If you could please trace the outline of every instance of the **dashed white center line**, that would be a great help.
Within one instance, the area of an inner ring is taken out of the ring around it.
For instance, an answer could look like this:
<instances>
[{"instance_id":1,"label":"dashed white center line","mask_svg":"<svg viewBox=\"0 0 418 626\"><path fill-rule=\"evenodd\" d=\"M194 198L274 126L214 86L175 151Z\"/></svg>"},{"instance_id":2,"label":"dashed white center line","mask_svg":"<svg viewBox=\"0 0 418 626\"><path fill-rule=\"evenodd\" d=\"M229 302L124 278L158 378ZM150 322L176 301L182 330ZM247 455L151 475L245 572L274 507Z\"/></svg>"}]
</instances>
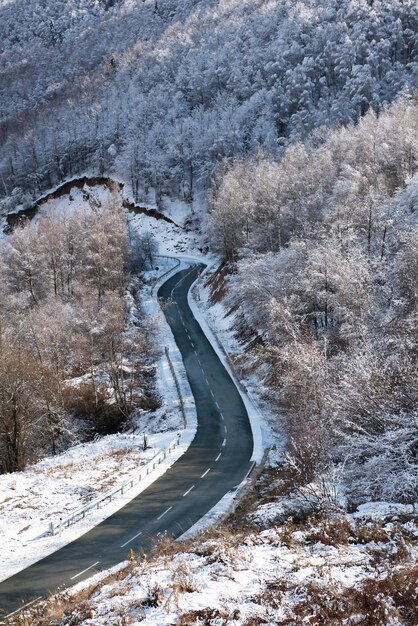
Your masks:
<instances>
[{"instance_id":1,"label":"dashed white center line","mask_svg":"<svg viewBox=\"0 0 418 626\"><path fill-rule=\"evenodd\" d=\"M213 398L215 397L214 394L213 390L211 388L210 392Z\"/></svg>"},{"instance_id":2,"label":"dashed white center line","mask_svg":"<svg viewBox=\"0 0 418 626\"><path fill-rule=\"evenodd\" d=\"M194 485L188 489L183 495L183 497L187 496L192 490L192 489L196 486Z\"/></svg>"},{"instance_id":3,"label":"dashed white center line","mask_svg":"<svg viewBox=\"0 0 418 626\"><path fill-rule=\"evenodd\" d=\"M222 454L222 452L220 452L216 458L215 461L216 463L218 461Z\"/></svg>"},{"instance_id":4,"label":"dashed white center line","mask_svg":"<svg viewBox=\"0 0 418 626\"><path fill-rule=\"evenodd\" d=\"M210 468L209 468L202 474L201 478L203 478L210 472Z\"/></svg>"},{"instance_id":5,"label":"dashed white center line","mask_svg":"<svg viewBox=\"0 0 418 626\"><path fill-rule=\"evenodd\" d=\"M90 570L101 562L98 561L93 564L77 574L71 577L70 576L70 580L73 580L77 578L83 574Z\"/></svg>"},{"instance_id":6,"label":"dashed white center line","mask_svg":"<svg viewBox=\"0 0 418 626\"><path fill-rule=\"evenodd\" d=\"M226 435L228 431L227 432L227 427L228 426L224 425L224 430Z\"/></svg>"},{"instance_id":7,"label":"dashed white center line","mask_svg":"<svg viewBox=\"0 0 418 626\"><path fill-rule=\"evenodd\" d=\"M169 512L173 507L172 505L171 507L170 507L163 512L157 519L158 520L159 520Z\"/></svg>"},{"instance_id":8,"label":"dashed white center line","mask_svg":"<svg viewBox=\"0 0 418 626\"><path fill-rule=\"evenodd\" d=\"M216 406L217 406L218 410L220 410L220 406L219 406L218 402L215 402Z\"/></svg>"},{"instance_id":9,"label":"dashed white center line","mask_svg":"<svg viewBox=\"0 0 418 626\"><path fill-rule=\"evenodd\" d=\"M226 445L226 441L228 440L224 439L222 445L222 447L225 447Z\"/></svg>"},{"instance_id":10,"label":"dashed white center line","mask_svg":"<svg viewBox=\"0 0 418 626\"><path fill-rule=\"evenodd\" d=\"M122 548L129 544L129 543L133 541L142 534L142 531L141 531L138 533L123 544L121 546Z\"/></svg>"},{"instance_id":11,"label":"dashed white center line","mask_svg":"<svg viewBox=\"0 0 418 626\"><path fill-rule=\"evenodd\" d=\"M193 349L195 349L195 346L192 340L191 342L191 346L192 344Z\"/></svg>"},{"instance_id":12,"label":"dashed white center line","mask_svg":"<svg viewBox=\"0 0 418 626\"><path fill-rule=\"evenodd\" d=\"M209 387L209 382L207 378L205 377L206 382Z\"/></svg>"},{"instance_id":13,"label":"dashed white center line","mask_svg":"<svg viewBox=\"0 0 418 626\"><path fill-rule=\"evenodd\" d=\"M224 420L224 416L222 412L221 411L220 415L222 422Z\"/></svg>"}]
</instances>

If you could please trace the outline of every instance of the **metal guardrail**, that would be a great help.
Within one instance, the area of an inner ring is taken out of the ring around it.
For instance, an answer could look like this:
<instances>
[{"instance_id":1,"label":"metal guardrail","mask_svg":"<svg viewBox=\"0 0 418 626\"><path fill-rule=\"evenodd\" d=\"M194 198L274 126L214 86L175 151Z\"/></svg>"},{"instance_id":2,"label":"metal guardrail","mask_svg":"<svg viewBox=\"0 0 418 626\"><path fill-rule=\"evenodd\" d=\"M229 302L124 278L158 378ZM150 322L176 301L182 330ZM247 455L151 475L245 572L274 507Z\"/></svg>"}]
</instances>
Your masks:
<instances>
[{"instance_id":1,"label":"metal guardrail","mask_svg":"<svg viewBox=\"0 0 418 626\"><path fill-rule=\"evenodd\" d=\"M114 497L119 493L122 495L137 484L144 478L154 471L159 464L176 448L180 445L180 434L178 434L172 442L165 448L157 453L148 463L144 465L142 471L128 480L120 484L88 503L83 507L77 510L56 522L51 522L49 530L46 534L54 535L59 532L86 517L86 515L94 510L100 509L102 504L107 501L111 502Z\"/></svg>"}]
</instances>

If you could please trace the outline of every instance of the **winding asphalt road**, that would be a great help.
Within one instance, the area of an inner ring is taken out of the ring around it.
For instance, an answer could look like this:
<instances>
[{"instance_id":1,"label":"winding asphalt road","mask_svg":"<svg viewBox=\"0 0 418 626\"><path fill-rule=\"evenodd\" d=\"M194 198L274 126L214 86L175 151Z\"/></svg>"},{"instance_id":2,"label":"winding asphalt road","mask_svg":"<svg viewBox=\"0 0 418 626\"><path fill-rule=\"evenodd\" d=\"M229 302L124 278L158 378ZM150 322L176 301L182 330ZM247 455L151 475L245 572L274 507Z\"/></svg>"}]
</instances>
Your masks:
<instances>
[{"instance_id":1,"label":"winding asphalt road","mask_svg":"<svg viewBox=\"0 0 418 626\"><path fill-rule=\"evenodd\" d=\"M249 469L253 446L252 434L246 409L234 384L193 315L187 301L187 295L202 266L196 266L177 273L165 282L158 292L158 297L165 301L164 312L182 355L187 374L195 400L198 419L197 433L188 450L165 474L137 497L113 515L75 541L10 578L0 583L0 608L3 615L9 614L19 607L33 602L58 588L68 587L98 571L111 567L125 559L129 550L150 550L159 533L167 533L177 538L205 514L230 490L242 481Z\"/></svg>"}]
</instances>

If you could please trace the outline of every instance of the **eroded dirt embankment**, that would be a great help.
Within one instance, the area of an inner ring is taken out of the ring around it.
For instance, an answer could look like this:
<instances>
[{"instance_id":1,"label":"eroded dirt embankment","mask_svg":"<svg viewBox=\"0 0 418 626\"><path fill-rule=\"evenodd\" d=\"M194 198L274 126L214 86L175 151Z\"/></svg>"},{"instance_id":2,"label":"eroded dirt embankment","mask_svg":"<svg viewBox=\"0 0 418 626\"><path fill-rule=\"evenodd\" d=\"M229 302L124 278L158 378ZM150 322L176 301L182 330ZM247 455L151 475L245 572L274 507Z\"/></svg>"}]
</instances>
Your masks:
<instances>
[{"instance_id":1,"label":"eroded dirt embankment","mask_svg":"<svg viewBox=\"0 0 418 626\"><path fill-rule=\"evenodd\" d=\"M123 197L124 184L105 177L81 177L81 178L69 181L62 184L57 189L41 198L29 207L20 211L6 214L6 225L3 231L7 234L11 233L17 227L34 218L43 206L52 200L57 200L67 195L69 195L72 189L77 188L81 190L85 187L93 187L101 185L118 188ZM151 209L139 206L123 198L123 206L133 213L145 214L146 215L175 225L174 221L156 209Z\"/></svg>"}]
</instances>

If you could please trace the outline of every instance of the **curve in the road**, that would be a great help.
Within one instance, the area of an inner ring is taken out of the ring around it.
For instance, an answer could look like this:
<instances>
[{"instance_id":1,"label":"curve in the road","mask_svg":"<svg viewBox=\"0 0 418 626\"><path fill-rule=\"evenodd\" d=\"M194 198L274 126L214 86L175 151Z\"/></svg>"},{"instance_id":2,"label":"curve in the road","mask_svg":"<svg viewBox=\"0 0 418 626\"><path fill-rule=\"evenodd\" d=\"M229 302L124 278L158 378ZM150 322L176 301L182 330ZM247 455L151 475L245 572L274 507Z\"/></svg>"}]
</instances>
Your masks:
<instances>
[{"instance_id":1,"label":"curve in the road","mask_svg":"<svg viewBox=\"0 0 418 626\"><path fill-rule=\"evenodd\" d=\"M149 550L163 532L178 537L204 515L230 490L240 483L248 471L253 448L252 434L247 412L239 392L195 318L187 302L187 295L202 266L196 266L176 273L159 288L158 296L165 303L163 310L181 352L191 389L195 399L198 422L196 436L185 454L158 480L116 513L73 542L8 579L0 583L0 606L3 616L59 588L68 587L98 571L106 569L124 560L129 550Z\"/></svg>"}]
</instances>

